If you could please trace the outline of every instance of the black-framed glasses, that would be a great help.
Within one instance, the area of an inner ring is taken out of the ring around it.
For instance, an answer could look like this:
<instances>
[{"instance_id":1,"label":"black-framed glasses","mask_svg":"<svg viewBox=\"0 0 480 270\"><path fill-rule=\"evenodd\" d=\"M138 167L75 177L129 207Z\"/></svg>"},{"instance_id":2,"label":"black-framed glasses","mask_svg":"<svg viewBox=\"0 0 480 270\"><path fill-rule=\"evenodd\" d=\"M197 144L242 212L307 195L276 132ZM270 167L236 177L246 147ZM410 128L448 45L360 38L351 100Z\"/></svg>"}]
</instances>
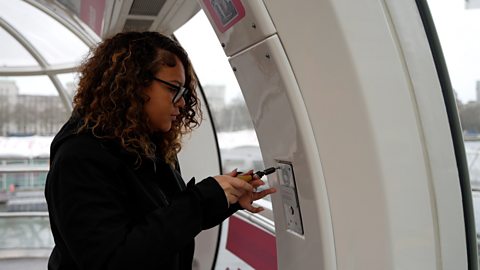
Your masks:
<instances>
[{"instance_id":1,"label":"black-framed glasses","mask_svg":"<svg viewBox=\"0 0 480 270\"><path fill-rule=\"evenodd\" d=\"M178 86L171 83L155 77L153 77L153 79L164 84L169 87L173 90L177 91L176 92L172 100L172 103L176 104L180 99L182 96L186 100L189 93L189 89L185 87L181 86Z\"/></svg>"}]
</instances>

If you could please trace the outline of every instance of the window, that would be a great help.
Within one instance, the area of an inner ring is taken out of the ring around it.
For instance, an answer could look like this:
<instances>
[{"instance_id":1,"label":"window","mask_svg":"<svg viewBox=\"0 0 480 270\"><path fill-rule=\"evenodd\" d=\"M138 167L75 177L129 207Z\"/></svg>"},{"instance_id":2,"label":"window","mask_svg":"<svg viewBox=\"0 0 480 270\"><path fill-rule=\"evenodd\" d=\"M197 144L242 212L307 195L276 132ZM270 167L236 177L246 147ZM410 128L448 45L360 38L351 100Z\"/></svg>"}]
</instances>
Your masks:
<instances>
[{"instance_id":1,"label":"window","mask_svg":"<svg viewBox=\"0 0 480 270\"><path fill-rule=\"evenodd\" d=\"M54 1L41 2L33 1L10 0L0 2L0 159L0 230L3 234L0 238L0 257L4 258L47 257L53 246L53 239L51 235L44 192L44 187L49 164L49 150L52 139L69 116L71 99L77 83L75 70L82 59L88 53L90 45L84 41L98 39L83 31L72 17L56 16L53 12L60 9Z\"/></svg>"}]
</instances>

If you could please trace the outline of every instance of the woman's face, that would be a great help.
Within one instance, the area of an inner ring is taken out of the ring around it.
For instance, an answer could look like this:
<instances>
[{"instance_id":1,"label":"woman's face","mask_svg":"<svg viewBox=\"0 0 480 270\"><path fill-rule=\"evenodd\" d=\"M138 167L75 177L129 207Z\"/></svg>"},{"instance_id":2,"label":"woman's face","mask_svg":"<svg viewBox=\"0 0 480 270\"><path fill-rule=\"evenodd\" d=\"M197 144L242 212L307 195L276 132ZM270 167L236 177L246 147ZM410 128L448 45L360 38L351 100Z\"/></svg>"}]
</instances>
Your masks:
<instances>
[{"instance_id":1,"label":"woman's face","mask_svg":"<svg viewBox=\"0 0 480 270\"><path fill-rule=\"evenodd\" d=\"M155 132L167 132L171 129L172 123L177 118L180 113L180 108L185 107L185 101L183 97L178 100L174 105L172 101L177 91L166 84L156 80L153 80L150 86L145 89L145 93L149 98L144 108L152 126ZM185 80L185 71L183 65L179 59L175 55L176 63L175 67L170 67L164 64L159 71L154 76L158 79L165 81L176 86L184 86Z\"/></svg>"}]
</instances>

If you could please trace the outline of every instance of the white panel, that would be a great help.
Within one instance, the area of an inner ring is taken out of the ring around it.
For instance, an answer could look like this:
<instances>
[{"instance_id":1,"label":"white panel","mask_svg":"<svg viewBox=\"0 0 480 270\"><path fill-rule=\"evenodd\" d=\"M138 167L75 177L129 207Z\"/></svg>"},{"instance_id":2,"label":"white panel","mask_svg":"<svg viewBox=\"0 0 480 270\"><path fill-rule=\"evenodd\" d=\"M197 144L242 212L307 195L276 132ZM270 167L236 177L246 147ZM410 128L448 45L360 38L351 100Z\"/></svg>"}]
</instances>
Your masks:
<instances>
[{"instance_id":1,"label":"white panel","mask_svg":"<svg viewBox=\"0 0 480 270\"><path fill-rule=\"evenodd\" d=\"M304 237L287 229L287 219L283 211L283 202L280 192L272 195L273 207L275 211L275 228L277 243L277 257L280 269L294 269L298 267L302 269L335 269L335 250L332 231L329 206L322 169L316 149L311 127L306 113L304 104L291 69L278 37L274 35L230 59L234 71L242 90L258 136L260 146L266 167L274 166L277 160L288 161L292 163L297 181L297 188L304 224ZM269 177L270 185L279 188L278 178L273 174Z\"/></svg>"},{"instance_id":2,"label":"white panel","mask_svg":"<svg viewBox=\"0 0 480 270\"><path fill-rule=\"evenodd\" d=\"M207 4L216 1L211 1L197 0L209 19L227 55L231 56L243 49L256 43L275 33L275 29L273 24L262 0L225 1L221 0L216 2L229 2L234 4L237 11L241 17L239 21L235 23L230 27L226 23L227 28L224 32L218 26L219 21L215 19L216 14L211 14L215 11L211 4ZM244 17L242 14L242 9L244 12Z\"/></svg>"},{"instance_id":3,"label":"white panel","mask_svg":"<svg viewBox=\"0 0 480 270\"><path fill-rule=\"evenodd\" d=\"M438 78L423 25L416 6L406 1L387 0L386 3L398 36L402 51L404 56L414 92L414 97L418 107L419 116L425 139L426 154L430 165L432 182L433 204L438 220L439 240L443 269L466 269L467 256L465 248L466 244L466 238L463 213L462 199L457 168L446 110Z\"/></svg>"},{"instance_id":4,"label":"white panel","mask_svg":"<svg viewBox=\"0 0 480 270\"><path fill-rule=\"evenodd\" d=\"M454 203L449 211L456 220L449 223L445 218L438 219L437 206L449 201L436 201L438 173L433 173L431 167L445 166L439 173L446 170L449 183L454 183L456 167L452 161L451 142L443 135L434 143L438 150L432 152L423 129L424 121L431 120L424 113L428 110L440 120L427 123L431 131L438 128L437 132L445 132L445 115L438 103L432 106L422 102L423 112L419 113L414 89L389 14L385 9L383 1L369 0L296 1L294 6L290 1L265 0L266 4L297 78L313 128L328 191L335 237L335 244L338 269L452 269L450 262L460 262L454 269L465 269L464 253L466 247L461 245L463 234L457 225L463 222L454 211L462 212L458 207L458 182L451 194L444 189L445 195L452 194ZM449 254L441 253L439 244L444 236L460 250ZM401 20L410 27L421 27L409 16L401 16ZM437 80L431 79L426 84L438 86ZM431 70L432 66L427 65L422 67ZM443 260L442 255L452 257ZM407 3L414 6L415 0ZM439 101L434 97L433 102Z\"/></svg>"},{"instance_id":5,"label":"white panel","mask_svg":"<svg viewBox=\"0 0 480 270\"><path fill-rule=\"evenodd\" d=\"M279 193L280 191L281 198L283 205L284 214L286 218L285 222L288 229L300 235L304 235L303 223L301 215L300 206L298 202L298 195L296 187L296 180L294 176L293 168L291 164L280 161L276 163L278 167L277 171L278 183L280 188Z\"/></svg>"}]
</instances>

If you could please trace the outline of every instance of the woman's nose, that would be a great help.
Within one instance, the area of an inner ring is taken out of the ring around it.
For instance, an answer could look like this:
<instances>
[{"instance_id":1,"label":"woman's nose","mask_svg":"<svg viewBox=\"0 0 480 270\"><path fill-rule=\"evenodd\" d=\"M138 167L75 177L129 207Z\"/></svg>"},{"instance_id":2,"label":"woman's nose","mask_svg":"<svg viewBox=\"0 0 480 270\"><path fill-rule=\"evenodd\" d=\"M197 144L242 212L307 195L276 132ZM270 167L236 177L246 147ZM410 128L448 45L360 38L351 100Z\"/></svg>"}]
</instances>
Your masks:
<instances>
[{"instance_id":1,"label":"woman's nose","mask_svg":"<svg viewBox=\"0 0 480 270\"><path fill-rule=\"evenodd\" d=\"M177 107L181 108L185 107L186 103L186 102L183 96L175 103L175 106L179 106Z\"/></svg>"}]
</instances>

